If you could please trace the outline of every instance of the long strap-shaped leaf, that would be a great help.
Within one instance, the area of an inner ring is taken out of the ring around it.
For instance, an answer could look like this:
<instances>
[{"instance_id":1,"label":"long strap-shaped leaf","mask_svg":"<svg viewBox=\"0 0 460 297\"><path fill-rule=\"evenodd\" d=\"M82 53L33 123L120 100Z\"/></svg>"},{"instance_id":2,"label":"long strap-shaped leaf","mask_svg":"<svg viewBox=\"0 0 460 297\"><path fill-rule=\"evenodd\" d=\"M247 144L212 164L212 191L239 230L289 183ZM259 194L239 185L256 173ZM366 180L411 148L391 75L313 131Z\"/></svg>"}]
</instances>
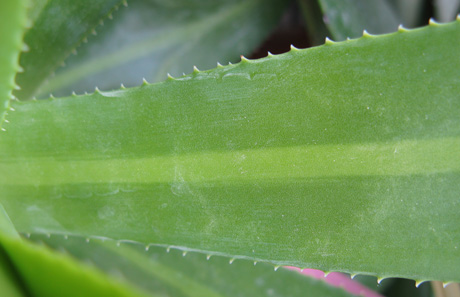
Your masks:
<instances>
[{"instance_id":1,"label":"long strap-shaped leaf","mask_svg":"<svg viewBox=\"0 0 460 297\"><path fill-rule=\"evenodd\" d=\"M460 21L375 37L366 35L361 39L304 50L292 50L286 54L219 68L137 88L46 101L15 103L10 126L0 139L0 199L18 229L23 232L43 232L100 236L256 260L289 265L376 275L380 277L399 276L418 280L435 279L446 281L460 281L460 207L459 203L460 163Z\"/></svg>"},{"instance_id":2,"label":"long strap-shaped leaf","mask_svg":"<svg viewBox=\"0 0 460 297\"><path fill-rule=\"evenodd\" d=\"M26 21L26 6L25 1L16 0L18 1L1 1L0 6L0 91L0 129L4 130L2 126L10 107L10 101L12 98L12 92L16 85L14 81L15 75L20 68L18 64L18 57L22 47L22 35Z\"/></svg>"}]
</instances>

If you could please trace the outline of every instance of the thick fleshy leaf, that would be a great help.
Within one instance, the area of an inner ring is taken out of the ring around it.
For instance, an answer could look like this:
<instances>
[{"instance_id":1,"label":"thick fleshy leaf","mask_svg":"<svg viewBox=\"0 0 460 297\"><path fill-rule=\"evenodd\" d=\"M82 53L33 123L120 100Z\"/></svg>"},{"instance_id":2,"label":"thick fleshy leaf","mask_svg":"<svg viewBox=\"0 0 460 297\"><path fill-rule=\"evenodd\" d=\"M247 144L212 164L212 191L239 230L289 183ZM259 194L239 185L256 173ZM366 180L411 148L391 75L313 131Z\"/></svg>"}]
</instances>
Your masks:
<instances>
[{"instance_id":1,"label":"thick fleshy leaf","mask_svg":"<svg viewBox=\"0 0 460 297\"><path fill-rule=\"evenodd\" d=\"M130 243L117 244L113 241L90 240L86 243L84 238L73 237L32 235L30 239L42 241L56 249L63 249L82 261L91 263L113 277L117 277L134 285L145 291L163 296L186 297L217 297L250 296L254 297L271 296L353 296L342 289L335 288L322 281L303 276L296 272L281 268L274 271L273 266L265 263L254 265L252 261L244 260L237 260L229 262L229 258L219 257L207 258L204 254L192 253L184 254L180 251L174 249L168 250L162 247L146 247L142 245Z\"/></svg>"},{"instance_id":2,"label":"thick fleshy leaf","mask_svg":"<svg viewBox=\"0 0 460 297\"><path fill-rule=\"evenodd\" d=\"M20 99L29 99L35 95L40 86L54 71L75 48L81 43L83 38L87 35L99 24L100 20L104 18L120 5L123 0L81 0L77 1L71 0L50 0L45 3L44 1L33 2L36 6L31 9L30 16L34 24L25 34L24 40L30 50L21 54L20 61L20 65L24 68L24 72L17 75L17 82L21 89L14 94ZM16 2L14 1L2 1L5 2Z\"/></svg>"},{"instance_id":3,"label":"thick fleshy leaf","mask_svg":"<svg viewBox=\"0 0 460 297\"><path fill-rule=\"evenodd\" d=\"M271 262L275 264L376 275L380 277L398 276L417 279L460 280L460 233L458 187L460 180L460 56L460 21L443 25L432 24L425 28L374 37L367 35L360 39L303 50L297 50L281 55L219 68L137 88L45 101L15 103L9 128L0 138L0 199L19 231L103 236L208 253Z\"/></svg>"},{"instance_id":4,"label":"thick fleshy leaf","mask_svg":"<svg viewBox=\"0 0 460 297\"><path fill-rule=\"evenodd\" d=\"M10 101L12 98L12 92L16 85L14 81L15 75L20 68L18 64L18 57L22 47L22 36L24 28L26 24L26 1L20 0L15 1L1 1L0 5L0 76L0 134L5 128L2 127L10 106Z\"/></svg>"},{"instance_id":5,"label":"thick fleshy leaf","mask_svg":"<svg viewBox=\"0 0 460 297\"><path fill-rule=\"evenodd\" d=\"M240 55L249 55L260 43L277 23L288 1L272 0L268 1L256 0L236 0L204 1L200 0L159 1L132 0L127 8L121 10L113 21L109 21L102 27L98 29L98 35L89 37L89 42L80 47L76 56L71 56L66 62L67 66L60 69L47 85L42 88L41 97L47 97L51 92L55 95L70 95L73 90L78 93L93 92L96 86L103 90L116 89L122 84L126 86L139 86L144 78L151 82L165 80L168 72L174 76L182 75L183 72L190 72L195 64L200 69L214 68L217 62L225 63L239 61Z\"/></svg>"},{"instance_id":6,"label":"thick fleshy leaf","mask_svg":"<svg viewBox=\"0 0 460 297\"><path fill-rule=\"evenodd\" d=\"M342 1L330 0L318 0L324 14L324 22L330 31L334 40L345 40L347 37L352 38L360 37L365 29L372 34L377 34L388 33L396 31L401 22L398 17L386 1L376 0L346 0Z\"/></svg>"}]
</instances>

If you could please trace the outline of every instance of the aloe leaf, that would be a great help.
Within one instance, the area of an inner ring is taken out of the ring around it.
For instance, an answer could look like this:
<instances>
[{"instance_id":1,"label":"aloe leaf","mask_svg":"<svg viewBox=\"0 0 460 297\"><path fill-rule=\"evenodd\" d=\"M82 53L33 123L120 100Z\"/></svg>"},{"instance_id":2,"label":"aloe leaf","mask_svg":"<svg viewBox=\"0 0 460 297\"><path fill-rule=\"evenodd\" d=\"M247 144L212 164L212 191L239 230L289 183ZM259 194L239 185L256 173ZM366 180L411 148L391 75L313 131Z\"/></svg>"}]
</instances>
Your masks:
<instances>
[{"instance_id":1,"label":"aloe leaf","mask_svg":"<svg viewBox=\"0 0 460 297\"><path fill-rule=\"evenodd\" d=\"M424 280L459 281L460 237L458 186L460 182L460 83L460 58L460 21L442 25L434 23L424 28L374 37L367 35L359 39L303 50L293 49L288 53L192 74L161 83L134 88L52 100L14 103L9 129L0 137L0 199L19 232L43 232L107 237L231 257L270 262L274 264L375 275L379 277L402 277Z\"/></svg>"},{"instance_id":2,"label":"aloe leaf","mask_svg":"<svg viewBox=\"0 0 460 297\"><path fill-rule=\"evenodd\" d=\"M0 1L0 44L2 45L0 48L0 124L1 133L5 128L2 127L10 107L10 101L12 98L12 92L16 85L14 80L16 72L19 71L18 58L20 52L22 48L22 36L24 28L26 24L26 2L17 0L19 1Z\"/></svg>"},{"instance_id":3,"label":"aloe leaf","mask_svg":"<svg viewBox=\"0 0 460 297\"><path fill-rule=\"evenodd\" d=\"M34 24L25 34L24 41L27 44L29 51L22 53L20 59L20 64L24 69L23 73L18 74L16 81L22 89L14 93L20 99L29 99L36 94L38 88L82 41L86 35L87 35L99 25L100 20L106 17L121 4L122 0L97 0L99 1L87 0L78 1L70 0L50 0L45 3L42 1L33 2L36 6L31 9L30 16Z\"/></svg>"},{"instance_id":4,"label":"aloe leaf","mask_svg":"<svg viewBox=\"0 0 460 297\"><path fill-rule=\"evenodd\" d=\"M240 55L249 55L267 35L278 21L288 1L271 0L267 1L258 0L184 1L148 1L132 0L126 9L120 10L115 20L106 22L98 31L98 36L89 37L89 42L80 47L76 56L71 56L66 62L67 66L59 69L54 77L42 88L39 97L47 97L51 92L55 95L70 95L72 91L79 93L92 92L96 86L104 90L117 89L122 83L126 86L138 86L144 78L151 82L164 80L169 72L173 77L191 71L194 65L201 69L215 68L217 62L225 63L239 61Z\"/></svg>"},{"instance_id":5,"label":"aloe leaf","mask_svg":"<svg viewBox=\"0 0 460 297\"><path fill-rule=\"evenodd\" d=\"M348 0L344 1L328 0L318 0L324 14L323 18L326 25L330 31L334 40L344 40L347 38L355 38L362 35L363 30L366 30L373 34L378 34L387 33L395 31L401 22L396 14L391 8L389 4L385 1L377 0Z\"/></svg>"},{"instance_id":6,"label":"aloe leaf","mask_svg":"<svg viewBox=\"0 0 460 297\"><path fill-rule=\"evenodd\" d=\"M326 37L331 36L330 32L326 26L324 22L323 14L320 7L318 1L306 0L298 0L297 2L301 9L304 21L305 21L306 29L308 32L308 36L310 40L313 45L318 45L323 44Z\"/></svg>"},{"instance_id":7,"label":"aloe leaf","mask_svg":"<svg viewBox=\"0 0 460 297\"><path fill-rule=\"evenodd\" d=\"M322 281L306 277L296 272L281 268L274 271L273 266L265 263L254 265L253 261L241 260L232 261L223 257L213 257L207 258L204 254L192 253L184 254L180 251L175 249L167 250L162 247L146 247L142 245L130 243L124 243L117 245L115 241L91 240L85 243L85 239L80 237L46 236L38 234L32 234L30 238L35 241L42 241L53 248L62 249L86 263L91 263L111 276L125 280L145 291L164 296L186 297L249 296L353 296L342 289L335 288Z\"/></svg>"},{"instance_id":8,"label":"aloe leaf","mask_svg":"<svg viewBox=\"0 0 460 297\"><path fill-rule=\"evenodd\" d=\"M13 297L28 296L22 291L19 280L15 276L11 269L7 258L0 249L0 290L1 296Z\"/></svg>"}]
</instances>

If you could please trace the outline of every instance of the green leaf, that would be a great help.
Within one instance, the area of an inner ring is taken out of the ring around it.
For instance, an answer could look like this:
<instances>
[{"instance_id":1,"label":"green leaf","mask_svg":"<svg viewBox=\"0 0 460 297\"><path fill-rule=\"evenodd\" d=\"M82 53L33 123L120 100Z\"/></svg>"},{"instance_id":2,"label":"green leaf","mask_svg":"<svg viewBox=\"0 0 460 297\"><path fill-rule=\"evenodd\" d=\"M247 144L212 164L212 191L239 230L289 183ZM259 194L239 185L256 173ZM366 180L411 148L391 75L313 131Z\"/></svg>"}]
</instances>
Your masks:
<instances>
[{"instance_id":1,"label":"green leaf","mask_svg":"<svg viewBox=\"0 0 460 297\"><path fill-rule=\"evenodd\" d=\"M458 187L460 180L460 83L460 58L460 21L443 25L432 24L425 28L374 37L367 35L360 39L303 50L294 50L285 54L223 67L137 88L45 101L15 103L9 128L0 138L0 199L19 232L44 232L108 237L232 257L296 266L374 275L385 277L395 276L424 280L460 281L460 233Z\"/></svg>"},{"instance_id":2,"label":"green leaf","mask_svg":"<svg viewBox=\"0 0 460 297\"><path fill-rule=\"evenodd\" d=\"M173 249L167 251L162 247L146 247L138 244L124 243L118 245L113 241L90 240L87 244L83 238L73 237L32 235L30 239L42 241L56 249L63 249L82 261L91 263L108 274L129 282L145 291L164 296L187 297L264 296L353 296L343 290L329 286L323 281L303 276L296 272L281 268L275 271L272 265L261 263L254 265L252 261L242 260L236 260L229 263L229 259L221 257L211 257L207 259L205 255L196 253L189 253L185 255L179 250Z\"/></svg>"},{"instance_id":3,"label":"green leaf","mask_svg":"<svg viewBox=\"0 0 460 297\"><path fill-rule=\"evenodd\" d=\"M249 55L267 35L278 21L288 1L272 0L268 1L256 0L187 1L183 0L171 2L147 1L130 1L129 7L120 11L114 21L109 21L98 30L98 35L89 38L89 42L79 48L77 56L71 56L66 62L67 66L58 70L55 76L43 87L39 96L45 97L52 93L56 95L69 95L73 91L80 93L93 91L96 85L102 90L117 89L122 83L126 86L138 86L144 78L150 81L160 81L166 79L168 72L175 77L191 70L195 64L200 70L214 68L217 63L238 62L240 55Z\"/></svg>"},{"instance_id":4,"label":"green leaf","mask_svg":"<svg viewBox=\"0 0 460 297\"><path fill-rule=\"evenodd\" d=\"M100 22L100 20L106 17L121 4L122 0L82 0L78 1L70 0L50 0L45 3L42 1L33 2L36 6L31 9L30 15L34 22L34 26L27 31L23 41L29 46L29 51L22 54L20 58L20 65L24 68L24 72L17 75L17 83L22 89L14 93L18 98L24 100L32 98L36 94L37 90L40 86L64 60Z\"/></svg>"},{"instance_id":5,"label":"green leaf","mask_svg":"<svg viewBox=\"0 0 460 297\"><path fill-rule=\"evenodd\" d=\"M19 280L15 276L12 270L7 258L4 253L0 247L0 292L2 296L13 297L28 296L22 291Z\"/></svg>"},{"instance_id":6,"label":"green leaf","mask_svg":"<svg viewBox=\"0 0 460 297\"><path fill-rule=\"evenodd\" d=\"M0 6L0 66L0 133L5 129L2 126L10 106L10 101L12 97L12 92L16 85L14 81L15 74L20 68L18 64L18 57L22 47L22 36L23 30L26 24L26 12L25 1L16 0L18 1L1 1Z\"/></svg>"},{"instance_id":7,"label":"green leaf","mask_svg":"<svg viewBox=\"0 0 460 297\"><path fill-rule=\"evenodd\" d=\"M386 1L376 0L347 0L343 1L329 0L319 0L320 5L324 14L323 17L326 25L332 34L333 40L345 40L347 37L354 38L361 36L364 29L373 34L378 34L395 32L401 22Z\"/></svg>"},{"instance_id":8,"label":"green leaf","mask_svg":"<svg viewBox=\"0 0 460 297\"><path fill-rule=\"evenodd\" d=\"M67 255L57 253L44 247L29 243L20 239L14 239L0 235L0 244L6 252L10 261L14 266L14 270L19 274L23 284L28 292L33 292L33 296L129 296L134 296L138 297L147 296L159 296L145 293L128 285L124 282L108 277L92 267L79 263Z\"/></svg>"}]
</instances>

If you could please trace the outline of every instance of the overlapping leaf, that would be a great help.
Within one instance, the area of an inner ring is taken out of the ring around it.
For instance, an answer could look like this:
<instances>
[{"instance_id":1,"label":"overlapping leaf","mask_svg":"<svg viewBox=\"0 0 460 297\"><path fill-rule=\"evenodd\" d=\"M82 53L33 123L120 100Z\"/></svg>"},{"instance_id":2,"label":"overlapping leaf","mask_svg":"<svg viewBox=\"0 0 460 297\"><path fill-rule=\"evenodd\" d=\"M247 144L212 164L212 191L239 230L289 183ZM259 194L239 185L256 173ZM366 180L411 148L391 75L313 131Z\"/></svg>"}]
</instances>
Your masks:
<instances>
[{"instance_id":1,"label":"overlapping leaf","mask_svg":"<svg viewBox=\"0 0 460 297\"><path fill-rule=\"evenodd\" d=\"M141 85L143 77L151 82L165 80L168 72L175 77L191 70L195 64L200 69L214 68L217 63L238 62L240 55L249 55L254 48L259 45L277 23L288 1L271 0L267 1L256 0L244 1L240 0L202 1L158 1L132 0L127 8L119 11L113 21L107 21L104 26L98 28L97 36L91 36L88 43L79 48L77 56L71 56L66 62L67 66L60 69L52 79L41 90L41 97L47 97L51 92L55 95L70 95L72 91L79 93L92 92L96 86L103 90L118 89L121 83L127 86Z\"/></svg>"}]
</instances>

